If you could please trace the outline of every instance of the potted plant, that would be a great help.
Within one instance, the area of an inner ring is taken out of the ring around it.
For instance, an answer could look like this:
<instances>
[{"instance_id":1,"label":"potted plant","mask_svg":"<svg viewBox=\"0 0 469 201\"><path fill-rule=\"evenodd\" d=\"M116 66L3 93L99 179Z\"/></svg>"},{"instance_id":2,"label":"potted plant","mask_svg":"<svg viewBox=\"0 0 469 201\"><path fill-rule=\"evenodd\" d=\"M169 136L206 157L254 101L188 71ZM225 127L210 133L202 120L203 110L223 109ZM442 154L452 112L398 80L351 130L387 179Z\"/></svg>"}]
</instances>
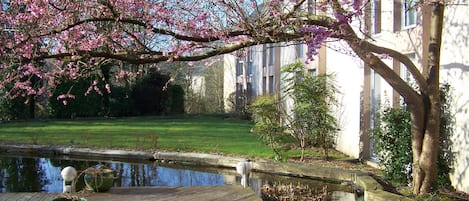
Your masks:
<instances>
[{"instance_id":1,"label":"potted plant","mask_svg":"<svg viewBox=\"0 0 469 201\"><path fill-rule=\"evenodd\" d=\"M92 190L96 192L104 192L109 190L113 185L114 179L115 179L114 175L114 171L110 168L106 166L102 165L97 165L99 166L90 167L84 170L84 178L85 184L87 189Z\"/></svg>"}]
</instances>

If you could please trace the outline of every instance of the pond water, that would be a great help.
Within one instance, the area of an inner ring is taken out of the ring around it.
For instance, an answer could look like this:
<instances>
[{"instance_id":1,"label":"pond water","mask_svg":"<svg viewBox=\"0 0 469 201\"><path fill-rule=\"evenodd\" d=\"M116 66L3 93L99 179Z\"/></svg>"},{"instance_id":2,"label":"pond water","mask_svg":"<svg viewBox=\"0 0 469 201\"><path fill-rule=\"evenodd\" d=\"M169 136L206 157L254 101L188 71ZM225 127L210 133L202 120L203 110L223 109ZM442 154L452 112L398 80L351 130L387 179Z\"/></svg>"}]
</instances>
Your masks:
<instances>
[{"instance_id":1,"label":"pond water","mask_svg":"<svg viewBox=\"0 0 469 201\"><path fill-rule=\"evenodd\" d=\"M87 159L46 157L42 156L22 156L0 155L0 192L62 192L62 179L60 175L61 170L67 166L73 166L79 171L98 164L104 164L112 168L116 174L116 178L114 182L114 187L153 186L209 186L240 185L241 178L234 169L195 166L190 164L165 164L146 161L140 162ZM342 185L334 183L325 183L321 181L268 174L258 173L253 173L249 180L249 186L260 195L261 187L266 184L275 184L279 183L308 185L309 187L321 189L323 185L328 185L328 192L337 198L332 200L363 200L362 196L356 194L355 189L349 185ZM77 184L77 189L83 188L84 184L79 180Z\"/></svg>"}]
</instances>

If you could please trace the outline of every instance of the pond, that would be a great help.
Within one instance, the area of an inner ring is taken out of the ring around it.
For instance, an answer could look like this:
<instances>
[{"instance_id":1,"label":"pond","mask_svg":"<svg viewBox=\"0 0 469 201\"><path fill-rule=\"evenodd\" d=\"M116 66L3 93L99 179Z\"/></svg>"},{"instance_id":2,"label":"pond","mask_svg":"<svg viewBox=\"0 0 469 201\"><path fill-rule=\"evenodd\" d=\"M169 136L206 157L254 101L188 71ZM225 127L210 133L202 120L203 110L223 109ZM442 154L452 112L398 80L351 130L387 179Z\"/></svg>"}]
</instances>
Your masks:
<instances>
[{"instance_id":1,"label":"pond","mask_svg":"<svg viewBox=\"0 0 469 201\"><path fill-rule=\"evenodd\" d=\"M104 164L110 167L115 171L116 177L114 184L115 187L154 186L209 186L240 185L241 178L234 169L224 168L217 168L205 166L197 166L187 163L183 164L179 163L177 164L157 163L149 161L118 161L102 159L84 159L63 157L59 158L55 156L27 156L5 155L0 155L0 192L62 192L62 179L60 175L62 168L69 166L73 166L79 171L98 164ZM249 186L260 195L262 186L266 184L298 184L320 189L327 184L328 193L336 198L332 200L363 200L363 196L356 193L356 189L349 185L343 185L335 183L325 183L321 181L283 176L261 173L253 173L249 179ZM83 182L78 182L77 186L78 190L84 186Z\"/></svg>"}]
</instances>

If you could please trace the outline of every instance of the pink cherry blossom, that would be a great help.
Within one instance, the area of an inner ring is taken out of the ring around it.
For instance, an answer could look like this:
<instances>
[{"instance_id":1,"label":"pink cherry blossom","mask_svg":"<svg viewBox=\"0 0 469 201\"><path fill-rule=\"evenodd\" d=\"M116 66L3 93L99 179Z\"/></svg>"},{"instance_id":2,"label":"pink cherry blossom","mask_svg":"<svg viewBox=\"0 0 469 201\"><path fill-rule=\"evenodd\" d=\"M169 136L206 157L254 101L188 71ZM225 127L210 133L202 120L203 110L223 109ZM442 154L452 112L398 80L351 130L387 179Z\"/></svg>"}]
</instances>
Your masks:
<instances>
[{"instance_id":1,"label":"pink cherry blossom","mask_svg":"<svg viewBox=\"0 0 469 201\"><path fill-rule=\"evenodd\" d=\"M0 73L5 77L0 83L0 91L8 83L16 83L9 95L30 94L51 94L37 91L39 87L25 81L34 78L42 79L49 92L63 80L72 80L98 73L97 68L93 66L97 60L104 58L132 64L153 64L161 62L182 61L190 62L237 51L252 45L290 41L305 41L308 45L308 58L312 59L327 38L341 34L338 30L346 28L354 16L359 15L364 7L364 0L342 0L320 1L315 4L317 10L323 10L325 23L318 21L310 21L307 13L292 9L301 9L298 3L307 1L288 1L272 0L260 5L257 0L229 1L195 0L170 1L126 0L91 0L87 1L65 0L58 1L44 0L11 0L7 10L0 10ZM115 78L120 81L140 73L123 70L116 70ZM97 83L93 82L85 93L88 94L92 91L102 95ZM331 6L335 2L339 3L345 12L339 12ZM109 92L111 88L105 85L105 90ZM212 64L217 61L211 60L206 64Z\"/></svg>"}]
</instances>

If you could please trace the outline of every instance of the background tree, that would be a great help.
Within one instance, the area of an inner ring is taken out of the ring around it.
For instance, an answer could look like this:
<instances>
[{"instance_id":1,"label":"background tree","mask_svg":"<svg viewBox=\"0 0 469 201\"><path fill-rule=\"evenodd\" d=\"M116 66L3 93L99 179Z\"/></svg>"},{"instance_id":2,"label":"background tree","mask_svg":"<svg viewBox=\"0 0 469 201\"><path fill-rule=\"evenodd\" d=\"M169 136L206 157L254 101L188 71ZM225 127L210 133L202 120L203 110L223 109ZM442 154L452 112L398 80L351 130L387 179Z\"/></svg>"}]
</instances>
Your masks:
<instances>
[{"instance_id":1,"label":"background tree","mask_svg":"<svg viewBox=\"0 0 469 201\"><path fill-rule=\"evenodd\" d=\"M204 71L205 79L205 91L206 103L209 107L207 108L209 113L223 113L224 111L223 89L224 81L224 71L223 67L222 62L217 62L211 66L207 67Z\"/></svg>"},{"instance_id":2,"label":"background tree","mask_svg":"<svg viewBox=\"0 0 469 201\"><path fill-rule=\"evenodd\" d=\"M307 55L313 57L326 39L333 38L345 41L354 53L391 85L403 98L409 108L412 123L413 181L414 194L429 193L436 182L437 170L436 161L439 144L439 118L440 114L439 83L439 61L444 9L444 1L434 0L419 1L417 5L429 12L430 41L424 49L428 49L428 57L424 58L422 71L405 55L392 49L378 46L361 34L364 30L353 29L351 25L352 19L362 16L366 1L361 0L345 1L334 0L317 2L313 5L319 12L313 14L300 9L307 0L287 1L271 0L259 6L256 0L231 0L213 1L209 0L159 1L136 0L132 1L116 0L96 0L86 1L12 0L7 10L0 12L0 24L7 24L8 29L2 28L0 38L0 69L7 77L0 85L1 89L8 82L21 83L21 79L34 74L47 79L51 87L57 82L56 77L73 74L72 67L63 68L61 64L62 60L75 61L91 58L107 58L120 60L135 64L153 64L164 61L193 61L227 53L253 45L291 41L305 41L309 48ZM411 87L378 56L383 54L403 63L416 82L418 89ZM40 95L48 91L45 85L38 91L27 85L15 85L15 93L33 94ZM33 64L44 59L57 59L55 69L49 70ZM114 28L109 31L102 27L110 24ZM17 70L11 70L12 63L18 64Z\"/></svg>"},{"instance_id":3,"label":"background tree","mask_svg":"<svg viewBox=\"0 0 469 201\"><path fill-rule=\"evenodd\" d=\"M335 137L338 130L338 123L337 119L334 115L333 107L338 105L336 98L338 91L333 82L332 76L324 75L314 76L306 73L304 65L299 62L284 66L282 71L293 76L285 76L283 80L288 83L285 89L286 94L294 100L294 105L292 109L293 116L289 118L289 115L285 115L289 120L286 123L290 130L293 137L300 142L301 152L301 156L300 160L304 161L304 151L307 145L313 145L322 148L324 157L328 159L328 151L335 143Z\"/></svg>"},{"instance_id":4,"label":"background tree","mask_svg":"<svg viewBox=\"0 0 469 201\"><path fill-rule=\"evenodd\" d=\"M177 62L167 63L161 66L163 72L168 72L174 79L173 83L182 87L184 91L184 111L189 114L206 113L220 113L224 111L223 98L223 85L224 75L222 62L216 57L196 62Z\"/></svg>"},{"instance_id":5,"label":"background tree","mask_svg":"<svg viewBox=\"0 0 469 201\"><path fill-rule=\"evenodd\" d=\"M173 114L180 114L184 112L184 91L180 86L170 83L170 76L162 74L159 72L154 71L149 73L143 77L138 79L134 87L132 88L131 97L135 106L134 108L142 115L150 115Z\"/></svg>"}]
</instances>

